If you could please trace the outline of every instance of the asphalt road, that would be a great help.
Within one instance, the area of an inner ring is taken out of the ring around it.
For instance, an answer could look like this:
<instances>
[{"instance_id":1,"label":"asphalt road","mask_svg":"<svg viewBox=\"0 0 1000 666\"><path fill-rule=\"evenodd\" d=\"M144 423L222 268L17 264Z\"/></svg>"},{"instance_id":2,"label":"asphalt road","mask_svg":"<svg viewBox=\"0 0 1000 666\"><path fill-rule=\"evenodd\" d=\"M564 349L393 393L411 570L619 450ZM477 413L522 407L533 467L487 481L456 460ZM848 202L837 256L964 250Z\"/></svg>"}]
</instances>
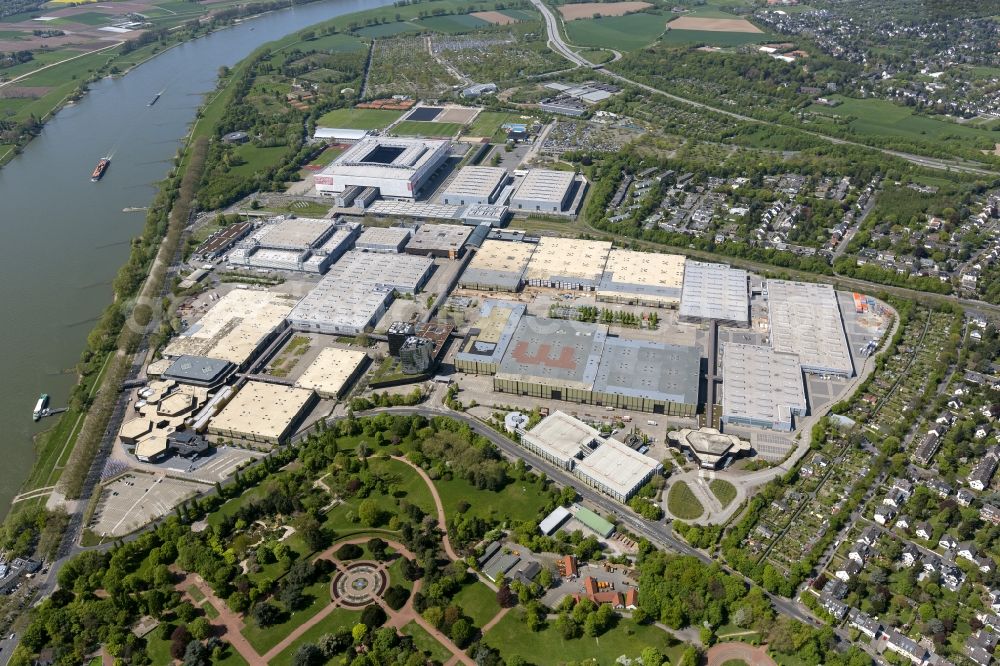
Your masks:
<instances>
[{"instance_id":1,"label":"asphalt road","mask_svg":"<svg viewBox=\"0 0 1000 666\"><path fill-rule=\"evenodd\" d=\"M632 80L622 75L590 62L575 52L561 37L558 20L550 8L541 0L531 0L532 4L540 11L545 21L548 34L548 44L551 49L578 66L591 68L619 81L687 105L725 115L738 120L777 127L789 127L778 123L757 119L673 94ZM998 176L1000 173L986 168L954 161L921 156L888 149L882 149L851 141L795 127L791 128L835 144L865 148L905 160L916 165L933 169L957 171L987 176Z\"/></svg>"}]
</instances>

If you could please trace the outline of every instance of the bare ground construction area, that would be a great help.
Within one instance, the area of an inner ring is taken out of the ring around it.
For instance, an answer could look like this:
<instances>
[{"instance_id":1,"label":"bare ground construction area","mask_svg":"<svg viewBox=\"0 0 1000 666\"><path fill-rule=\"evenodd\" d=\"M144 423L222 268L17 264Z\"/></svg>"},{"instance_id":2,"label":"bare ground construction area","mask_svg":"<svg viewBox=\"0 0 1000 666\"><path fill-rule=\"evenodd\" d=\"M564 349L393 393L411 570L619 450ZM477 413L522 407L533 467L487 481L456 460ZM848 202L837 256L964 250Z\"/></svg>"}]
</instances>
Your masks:
<instances>
[{"instance_id":1,"label":"bare ground construction area","mask_svg":"<svg viewBox=\"0 0 1000 666\"><path fill-rule=\"evenodd\" d=\"M603 3L596 2L590 3L580 3L561 5L558 9L566 21L593 18L595 14L605 17L620 16L646 9L653 6L649 3L640 1L623 1L625 2Z\"/></svg>"},{"instance_id":2,"label":"bare ground construction area","mask_svg":"<svg viewBox=\"0 0 1000 666\"><path fill-rule=\"evenodd\" d=\"M745 19L706 18L692 17L681 17L667 23L667 27L674 30L747 33L759 34L763 31ZM625 5L634 3L621 3Z\"/></svg>"}]
</instances>

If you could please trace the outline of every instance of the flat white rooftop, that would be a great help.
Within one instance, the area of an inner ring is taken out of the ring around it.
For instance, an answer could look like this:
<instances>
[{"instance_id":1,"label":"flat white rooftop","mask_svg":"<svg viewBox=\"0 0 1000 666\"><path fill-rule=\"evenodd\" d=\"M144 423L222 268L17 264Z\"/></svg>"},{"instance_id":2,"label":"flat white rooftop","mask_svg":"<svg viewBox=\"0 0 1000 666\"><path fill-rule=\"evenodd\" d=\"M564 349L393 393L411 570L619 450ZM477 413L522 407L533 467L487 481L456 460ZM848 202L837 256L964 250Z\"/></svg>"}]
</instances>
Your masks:
<instances>
[{"instance_id":1,"label":"flat white rooftop","mask_svg":"<svg viewBox=\"0 0 1000 666\"><path fill-rule=\"evenodd\" d=\"M529 243L486 240L477 250L460 279L460 284L464 285L484 287L493 287L510 291L516 291L520 285L535 248L534 244Z\"/></svg>"},{"instance_id":2,"label":"flat white rooftop","mask_svg":"<svg viewBox=\"0 0 1000 666\"><path fill-rule=\"evenodd\" d=\"M229 361L240 367L256 350L258 346L280 326L296 304L297 299L290 295L266 291L237 289L230 292L217 301L201 318L168 344L164 352L164 356L173 357L185 355L202 356Z\"/></svg>"},{"instance_id":3,"label":"flat white rooftop","mask_svg":"<svg viewBox=\"0 0 1000 666\"><path fill-rule=\"evenodd\" d=\"M602 277L612 246L611 242L552 237L542 237L531 256L525 274L526 281L575 283L596 287Z\"/></svg>"},{"instance_id":4,"label":"flat white rooftop","mask_svg":"<svg viewBox=\"0 0 1000 666\"><path fill-rule=\"evenodd\" d=\"M575 172L544 169L530 169L516 189L512 197L512 201L531 202L546 202L554 204L561 204L565 199L574 182Z\"/></svg>"},{"instance_id":5,"label":"flat white rooftop","mask_svg":"<svg viewBox=\"0 0 1000 666\"><path fill-rule=\"evenodd\" d=\"M434 260L428 257L403 254L377 254L354 251L349 251L331 267L324 281L345 288L351 285L362 286L385 287L405 293L414 293L421 287L433 268Z\"/></svg>"},{"instance_id":6,"label":"flat white rooftop","mask_svg":"<svg viewBox=\"0 0 1000 666\"><path fill-rule=\"evenodd\" d=\"M649 303L655 302L664 305L677 305L680 301L684 277L685 257L680 255L653 253L619 249L611 249L597 293L599 297L625 297Z\"/></svg>"},{"instance_id":7,"label":"flat white rooftop","mask_svg":"<svg viewBox=\"0 0 1000 666\"><path fill-rule=\"evenodd\" d=\"M258 236L260 244L264 247L290 250L311 248L317 246L330 232L334 225L334 220L310 218L285 219L262 227L263 233Z\"/></svg>"},{"instance_id":8,"label":"flat white rooftop","mask_svg":"<svg viewBox=\"0 0 1000 666\"><path fill-rule=\"evenodd\" d=\"M507 170L501 167L483 166L467 166L460 169L453 180L445 188L444 196L448 198L456 197L489 198L500 186L507 177Z\"/></svg>"},{"instance_id":9,"label":"flat white rooftop","mask_svg":"<svg viewBox=\"0 0 1000 666\"><path fill-rule=\"evenodd\" d=\"M249 380L236 394L217 416L210 421L209 432L225 436L229 434L266 441L278 441L286 436L294 421L300 417L314 397L312 390Z\"/></svg>"},{"instance_id":10,"label":"flat white rooftop","mask_svg":"<svg viewBox=\"0 0 1000 666\"><path fill-rule=\"evenodd\" d=\"M423 201L419 202L399 200L379 200L374 202L366 209L366 213L377 216L396 217L411 217L425 219L459 220L465 207L458 205L437 204Z\"/></svg>"},{"instance_id":11,"label":"flat white rooftop","mask_svg":"<svg viewBox=\"0 0 1000 666\"><path fill-rule=\"evenodd\" d=\"M767 280L769 318L771 333L771 346L775 351L797 355L804 370L808 372L837 374L851 376L854 371L838 301L833 286L824 284L795 282L780 280Z\"/></svg>"},{"instance_id":12,"label":"flat white rooftop","mask_svg":"<svg viewBox=\"0 0 1000 666\"><path fill-rule=\"evenodd\" d=\"M726 265L693 261L688 260L685 264L683 284L679 309L680 316L684 318L705 319L713 319L745 325L749 324L749 311L748 276L745 270L732 268Z\"/></svg>"},{"instance_id":13,"label":"flat white rooftop","mask_svg":"<svg viewBox=\"0 0 1000 666\"><path fill-rule=\"evenodd\" d=\"M350 380L367 357L365 351L329 347L321 350L318 356L306 369L295 383L295 387L315 390L318 394L324 397L339 397L343 391L346 383Z\"/></svg>"},{"instance_id":14,"label":"flat white rooftop","mask_svg":"<svg viewBox=\"0 0 1000 666\"><path fill-rule=\"evenodd\" d=\"M652 474L656 472L662 465L654 459L633 450L626 445L609 437L595 450L576 464L576 473L588 477L598 484L621 496L629 496Z\"/></svg>"},{"instance_id":15,"label":"flat white rooftop","mask_svg":"<svg viewBox=\"0 0 1000 666\"><path fill-rule=\"evenodd\" d=\"M470 226L447 224L428 224L421 225L407 245L406 252L460 252L474 229Z\"/></svg>"},{"instance_id":16,"label":"flat white rooftop","mask_svg":"<svg viewBox=\"0 0 1000 666\"><path fill-rule=\"evenodd\" d=\"M790 430L793 415L804 415L807 409L802 372L798 356L793 354L779 353L768 347L728 343L722 346L723 407L723 418L762 424L787 424Z\"/></svg>"},{"instance_id":17,"label":"flat white rooftop","mask_svg":"<svg viewBox=\"0 0 1000 666\"><path fill-rule=\"evenodd\" d=\"M356 245L359 249L376 248L380 249L387 248L400 248L407 240L411 234L410 229L401 227L368 227L356 241Z\"/></svg>"},{"instance_id":18,"label":"flat white rooftop","mask_svg":"<svg viewBox=\"0 0 1000 666\"><path fill-rule=\"evenodd\" d=\"M548 452L557 459L564 461L568 461L573 458L592 442L599 439L599 432L585 423L561 411L557 410L545 418L537 425L522 436L536 446Z\"/></svg>"}]
</instances>

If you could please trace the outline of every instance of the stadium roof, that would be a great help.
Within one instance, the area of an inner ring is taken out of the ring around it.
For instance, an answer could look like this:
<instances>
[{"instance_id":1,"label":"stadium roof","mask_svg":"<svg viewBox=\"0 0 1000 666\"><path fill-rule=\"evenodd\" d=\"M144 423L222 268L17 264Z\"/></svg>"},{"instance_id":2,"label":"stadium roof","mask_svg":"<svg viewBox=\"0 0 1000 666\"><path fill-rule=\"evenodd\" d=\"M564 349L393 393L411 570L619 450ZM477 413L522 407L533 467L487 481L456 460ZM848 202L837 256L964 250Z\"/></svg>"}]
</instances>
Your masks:
<instances>
[{"instance_id":1,"label":"stadium roof","mask_svg":"<svg viewBox=\"0 0 1000 666\"><path fill-rule=\"evenodd\" d=\"M828 372L836 374L853 375L854 369L836 293L831 285L773 280L768 280L767 284L771 345L775 351L797 355L804 370L812 372Z\"/></svg>"},{"instance_id":2,"label":"stadium roof","mask_svg":"<svg viewBox=\"0 0 1000 666\"><path fill-rule=\"evenodd\" d=\"M405 179L429 162L442 151L450 150L451 142L446 140L376 136L364 138L348 149L320 173L342 176L362 176L368 178Z\"/></svg>"},{"instance_id":3,"label":"stadium roof","mask_svg":"<svg viewBox=\"0 0 1000 666\"><path fill-rule=\"evenodd\" d=\"M693 261L688 260L685 265L679 315L684 318L713 319L745 325L749 324L749 303L747 274L745 270L732 268L726 265Z\"/></svg>"}]
</instances>

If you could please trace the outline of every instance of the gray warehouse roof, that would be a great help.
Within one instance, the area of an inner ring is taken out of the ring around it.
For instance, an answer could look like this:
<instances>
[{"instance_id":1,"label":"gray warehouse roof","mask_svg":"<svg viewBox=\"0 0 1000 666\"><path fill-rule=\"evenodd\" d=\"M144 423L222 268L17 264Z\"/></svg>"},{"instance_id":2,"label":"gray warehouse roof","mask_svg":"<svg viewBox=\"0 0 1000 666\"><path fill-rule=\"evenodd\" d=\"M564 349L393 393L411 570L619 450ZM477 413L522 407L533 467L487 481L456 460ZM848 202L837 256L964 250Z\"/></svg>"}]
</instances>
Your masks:
<instances>
[{"instance_id":1,"label":"gray warehouse roof","mask_svg":"<svg viewBox=\"0 0 1000 666\"><path fill-rule=\"evenodd\" d=\"M698 347L607 337L594 386L595 391L687 404L697 404L699 391L700 365L701 353Z\"/></svg>"},{"instance_id":2,"label":"gray warehouse roof","mask_svg":"<svg viewBox=\"0 0 1000 666\"><path fill-rule=\"evenodd\" d=\"M323 281L339 284L342 289L350 285L386 287L405 293L413 293L421 287L432 270L433 262L432 258L402 254L376 254L364 252L350 251L332 266Z\"/></svg>"},{"instance_id":3,"label":"gray warehouse roof","mask_svg":"<svg viewBox=\"0 0 1000 666\"><path fill-rule=\"evenodd\" d=\"M573 184L575 173L568 171L562 171L543 169L531 169L518 186L512 197L512 201L522 201L562 203Z\"/></svg>"},{"instance_id":4,"label":"gray warehouse roof","mask_svg":"<svg viewBox=\"0 0 1000 666\"><path fill-rule=\"evenodd\" d=\"M209 384L214 384L235 367L230 361L192 355L182 355L174 360L163 374L163 378L174 379L182 383Z\"/></svg>"},{"instance_id":5,"label":"gray warehouse roof","mask_svg":"<svg viewBox=\"0 0 1000 666\"><path fill-rule=\"evenodd\" d=\"M709 319L716 319L745 325L749 323L749 301L746 270L732 268L726 265L693 261L688 260L685 265L683 283L679 313L682 318Z\"/></svg>"},{"instance_id":6,"label":"gray warehouse roof","mask_svg":"<svg viewBox=\"0 0 1000 666\"><path fill-rule=\"evenodd\" d=\"M723 349L722 367L723 387L723 418L732 418L743 421L749 420L756 423L791 424L793 414L805 414L807 408L801 367L797 355L778 353L768 347L738 344L724 344Z\"/></svg>"},{"instance_id":7,"label":"gray warehouse roof","mask_svg":"<svg viewBox=\"0 0 1000 666\"><path fill-rule=\"evenodd\" d=\"M769 280L767 284L772 348L776 351L798 355L802 367L806 371L853 375L853 365L836 294L832 286L823 284L793 282L781 280Z\"/></svg>"},{"instance_id":8,"label":"gray warehouse roof","mask_svg":"<svg viewBox=\"0 0 1000 666\"><path fill-rule=\"evenodd\" d=\"M499 363L513 336L518 324L526 309L525 304L509 301L485 300L481 306L479 318L472 326L455 357L456 361Z\"/></svg>"},{"instance_id":9,"label":"gray warehouse roof","mask_svg":"<svg viewBox=\"0 0 1000 666\"><path fill-rule=\"evenodd\" d=\"M448 199L466 197L487 198L495 192L507 177L507 170L501 167L481 166L466 166L459 170L455 178L446 186L443 196Z\"/></svg>"},{"instance_id":10,"label":"gray warehouse roof","mask_svg":"<svg viewBox=\"0 0 1000 666\"><path fill-rule=\"evenodd\" d=\"M402 227L367 227L356 242L356 248L361 249L388 250L396 251L409 237L411 233L410 229Z\"/></svg>"},{"instance_id":11,"label":"gray warehouse roof","mask_svg":"<svg viewBox=\"0 0 1000 666\"><path fill-rule=\"evenodd\" d=\"M473 231L471 227L462 225L440 224L423 224L414 234L412 239L408 243L406 248L407 252L418 251L460 251Z\"/></svg>"},{"instance_id":12,"label":"gray warehouse roof","mask_svg":"<svg viewBox=\"0 0 1000 666\"><path fill-rule=\"evenodd\" d=\"M602 352L607 334L607 326L564 320L557 320L535 317L522 317L498 369L498 378L588 390L592 390L597 376Z\"/></svg>"}]
</instances>

